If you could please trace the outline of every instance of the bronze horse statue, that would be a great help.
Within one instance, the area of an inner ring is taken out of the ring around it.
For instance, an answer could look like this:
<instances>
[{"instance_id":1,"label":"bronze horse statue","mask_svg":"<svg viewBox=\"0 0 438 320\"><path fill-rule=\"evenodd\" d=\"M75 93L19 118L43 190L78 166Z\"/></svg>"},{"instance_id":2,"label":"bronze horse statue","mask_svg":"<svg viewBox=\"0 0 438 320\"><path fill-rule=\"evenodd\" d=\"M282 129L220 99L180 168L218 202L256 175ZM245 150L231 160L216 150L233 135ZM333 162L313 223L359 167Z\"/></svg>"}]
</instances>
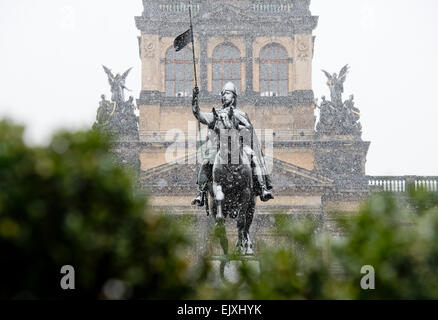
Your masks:
<instances>
[{"instance_id":1,"label":"bronze horse statue","mask_svg":"<svg viewBox=\"0 0 438 320\"><path fill-rule=\"evenodd\" d=\"M228 242L225 229L225 219L229 217L237 220L238 236L236 244L236 253L243 255L254 255L253 246L249 234L249 230L253 220L255 209L256 196L253 186L253 179L250 155L244 152L242 135L238 129L238 120L234 117L233 108L218 110L217 112L213 107L214 125L213 129L216 135L218 151L215 158L212 171L212 182L208 186L209 193L212 204L212 211L216 227L216 233L219 238L224 254L228 254ZM208 199L207 200L207 212L209 212Z\"/></svg>"}]
</instances>

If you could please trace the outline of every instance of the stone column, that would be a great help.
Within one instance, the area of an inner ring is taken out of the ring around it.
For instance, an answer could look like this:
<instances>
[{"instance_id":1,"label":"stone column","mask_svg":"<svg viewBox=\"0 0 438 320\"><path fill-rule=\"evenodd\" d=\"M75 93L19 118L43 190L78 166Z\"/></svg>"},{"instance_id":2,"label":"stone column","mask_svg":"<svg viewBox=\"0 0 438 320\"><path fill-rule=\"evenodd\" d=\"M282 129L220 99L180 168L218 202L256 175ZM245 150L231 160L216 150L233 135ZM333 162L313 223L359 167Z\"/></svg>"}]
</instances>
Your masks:
<instances>
[{"instance_id":1,"label":"stone column","mask_svg":"<svg viewBox=\"0 0 438 320\"><path fill-rule=\"evenodd\" d=\"M245 91L246 95L252 95L254 94L253 81L253 46L254 36L250 35L245 36L246 48L246 87Z\"/></svg>"}]
</instances>

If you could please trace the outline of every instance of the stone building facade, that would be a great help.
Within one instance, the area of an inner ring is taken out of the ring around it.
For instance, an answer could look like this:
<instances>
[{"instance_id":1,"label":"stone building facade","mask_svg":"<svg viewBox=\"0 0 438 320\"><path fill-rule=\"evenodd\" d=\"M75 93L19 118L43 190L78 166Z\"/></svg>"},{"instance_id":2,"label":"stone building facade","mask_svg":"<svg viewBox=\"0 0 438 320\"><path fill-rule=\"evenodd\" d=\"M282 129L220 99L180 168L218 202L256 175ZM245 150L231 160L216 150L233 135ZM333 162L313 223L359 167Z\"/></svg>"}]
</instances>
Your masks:
<instances>
[{"instance_id":1,"label":"stone building facade","mask_svg":"<svg viewBox=\"0 0 438 320\"><path fill-rule=\"evenodd\" d=\"M238 106L247 113L260 139L268 167L272 169L271 175L275 199L268 202L257 200L256 213L250 233L257 234L255 240L275 241L272 231L274 214L283 214L293 220L306 216L316 219L326 230L336 233L333 212L352 212L357 210L361 201L373 190L381 190L404 193L409 183L431 191L438 191L438 177L372 177L365 174L366 157L370 143L362 140L359 122L355 133L338 130L317 130L315 112L316 105L312 88L312 62L318 17L312 15L309 8L311 0L192 0L195 53L201 109L207 111L221 106L220 90L226 81L232 81L238 88ZM139 110L138 131L134 135L121 133L113 150L121 164L139 170L138 188L150 194L150 203L158 210L192 221L192 233L198 237L193 255L198 255L210 246L207 226L212 225L212 219L206 216L204 209L190 206L197 189L196 179L202 157L197 122L192 114L191 95L194 84L192 46L188 46L177 53L173 47L173 40L190 27L188 2L173 0L143 0L144 11L141 16L135 17L135 23L140 32L138 39L140 57L142 64L142 84L137 106ZM228 232L232 237L236 238L236 229L233 221L228 221ZM346 113L342 106L353 105L353 100L343 102L340 96L341 113ZM203 127L200 136L205 139L207 129ZM351 107L354 113L359 114L357 108Z\"/></svg>"},{"instance_id":2,"label":"stone building facade","mask_svg":"<svg viewBox=\"0 0 438 320\"><path fill-rule=\"evenodd\" d=\"M315 97L312 87L312 66L315 38L314 33L319 18L312 15L309 8L311 0L192 0L192 10L195 46L194 50L200 94L200 107L205 111L220 107L220 90L225 82L233 81L238 89L238 106L247 113L261 140L268 164L272 169L275 200L265 203L257 201L257 216L261 219L275 213L302 215L309 214L323 217L329 225L331 211L355 211L362 199L374 189L404 191L408 180L419 184L431 182L431 188L438 189L437 180L432 177L370 177L365 174L366 157L370 143L362 140L361 134L320 133L315 130ZM148 191L154 206L167 212L197 216L205 215L204 210L190 206L190 202L196 192L196 178L201 158L196 121L191 111L191 93L194 86L192 45L176 53L173 47L174 38L189 28L189 2L173 0L143 0L144 11L141 16L134 17L139 32L139 52L142 63L142 88L137 104L139 111L139 137L122 140L117 151L126 162L139 162L141 188ZM206 127L201 129L201 136L205 139Z\"/></svg>"}]
</instances>

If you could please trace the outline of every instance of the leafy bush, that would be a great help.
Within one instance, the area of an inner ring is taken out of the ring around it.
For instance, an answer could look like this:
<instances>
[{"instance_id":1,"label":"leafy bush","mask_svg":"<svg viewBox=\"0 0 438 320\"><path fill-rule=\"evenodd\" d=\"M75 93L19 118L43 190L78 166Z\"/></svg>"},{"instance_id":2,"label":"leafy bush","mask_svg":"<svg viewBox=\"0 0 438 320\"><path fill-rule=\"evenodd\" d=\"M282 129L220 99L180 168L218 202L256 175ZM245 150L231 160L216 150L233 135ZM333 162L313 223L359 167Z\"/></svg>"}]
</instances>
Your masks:
<instances>
[{"instance_id":1,"label":"leafy bush","mask_svg":"<svg viewBox=\"0 0 438 320\"><path fill-rule=\"evenodd\" d=\"M336 257L344 268L349 294L346 298L359 299L438 299L438 198L436 193L416 191L411 187L406 199L389 194L376 194L369 199L357 217L350 221L343 221L347 233L346 242L333 248ZM361 290L359 283L362 276L359 272L363 265L372 265L375 270L375 290Z\"/></svg>"},{"instance_id":2,"label":"leafy bush","mask_svg":"<svg viewBox=\"0 0 438 320\"><path fill-rule=\"evenodd\" d=\"M438 195L435 193L415 191L411 187L407 195L394 195L385 193L373 194L363 205L360 211L346 218L338 218L338 224L344 231L343 237L335 239L331 234L321 232L312 222L306 221L287 223L278 219L277 236L285 238L286 245L259 248L258 257L260 272L254 272L254 268L243 260L239 268L242 285L229 285L217 291L210 290L210 298L246 299L438 299ZM362 266L373 266L375 273L375 290L361 288L361 279L366 275L361 273Z\"/></svg>"},{"instance_id":3,"label":"leafy bush","mask_svg":"<svg viewBox=\"0 0 438 320\"><path fill-rule=\"evenodd\" d=\"M281 215L276 217L275 236L278 240L276 245L259 244L256 263L252 263L245 258L237 257L231 257L238 264L240 283L227 285L215 291L211 290L212 295L208 298L231 299L279 300L302 299L323 299L330 296L331 280L325 245L326 235L320 232L318 223L309 219L305 219L299 222L291 223ZM258 263L259 268L255 267Z\"/></svg>"},{"instance_id":4,"label":"leafy bush","mask_svg":"<svg viewBox=\"0 0 438 320\"><path fill-rule=\"evenodd\" d=\"M23 141L23 127L2 120L0 127L0 298L50 298L69 297L92 298L187 298L192 296L194 288L186 260L180 253L189 243L189 239L178 226L165 216L154 214L147 206L146 197L135 193L132 176L116 165L108 152L110 145L110 137L96 131L76 132L61 132L55 135L47 147L29 147ZM63 291L60 287L62 265L72 265L75 269L76 290Z\"/></svg>"},{"instance_id":5,"label":"leafy bush","mask_svg":"<svg viewBox=\"0 0 438 320\"><path fill-rule=\"evenodd\" d=\"M310 219L292 224L280 216L276 220L276 231L278 236L283 238L283 244L275 248L268 246L262 246L260 251L261 255L260 264L261 271L258 277L249 270L243 270L245 276L248 280L250 297L253 299L316 299L324 297L326 288L328 284L328 273L327 266L324 262L324 252L321 246L320 238L322 234L318 232L318 224Z\"/></svg>"}]
</instances>

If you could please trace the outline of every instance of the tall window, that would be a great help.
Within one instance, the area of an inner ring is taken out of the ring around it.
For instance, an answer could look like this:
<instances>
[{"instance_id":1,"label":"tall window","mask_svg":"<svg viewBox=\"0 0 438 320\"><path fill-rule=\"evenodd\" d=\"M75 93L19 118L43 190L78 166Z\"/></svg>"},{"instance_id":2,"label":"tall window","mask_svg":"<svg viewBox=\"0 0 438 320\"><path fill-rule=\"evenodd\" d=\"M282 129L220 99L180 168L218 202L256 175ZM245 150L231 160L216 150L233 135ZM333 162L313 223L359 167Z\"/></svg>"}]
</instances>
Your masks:
<instances>
[{"instance_id":1,"label":"tall window","mask_svg":"<svg viewBox=\"0 0 438 320\"><path fill-rule=\"evenodd\" d=\"M286 51L282 46L276 44L272 44L262 48L260 56L260 92L262 96L286 96L288 92L288 59Z\"/></svg>"},{"instance_id":2,"label":"tall window","mask_svg":"<svg viewBox=\"0 0 438 320\"><path fill-rule=\"evenodd\" d=\"M187 47L177 52L172 48L168 50L165 63L166 67L165 77L166 81L166 96L182 97L191 95L193 84L193 60L192 52L191 48Z\"/></svg>"},{"instance_id":3,"label":"tall window","mask_svg":"<svg viewBox=\"0 0 438 320\"><path fill-rule=\"evenodd\" d=\"M213 94L220 94L224 84L230 81L234 83L237 88L237 91L240 92L241 86L241 74L240 70L241 66L240 53L238 49L234 46L230 44L222 44L214 50L212 63L213 69Z\"/></svg>"}]
</instances>

